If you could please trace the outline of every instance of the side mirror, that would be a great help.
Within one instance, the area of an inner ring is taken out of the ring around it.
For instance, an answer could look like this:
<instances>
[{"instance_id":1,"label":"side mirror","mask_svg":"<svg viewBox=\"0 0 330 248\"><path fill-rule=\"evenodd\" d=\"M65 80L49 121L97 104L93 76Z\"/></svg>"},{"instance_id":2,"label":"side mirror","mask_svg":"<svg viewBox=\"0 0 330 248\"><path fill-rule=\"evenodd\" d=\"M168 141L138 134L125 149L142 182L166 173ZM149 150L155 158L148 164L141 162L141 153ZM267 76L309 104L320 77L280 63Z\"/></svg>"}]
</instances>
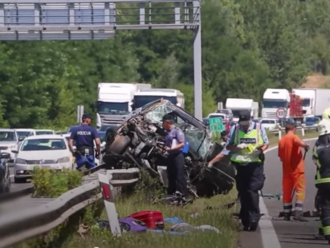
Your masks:
<instances>
[{"instance_id":1,"label":"side mirror","mask_svg":"<svg viewBox=\"0 0 330 248\"><path fill-rule=\"evenodd\" d=\"M19 141L23 141L25 138L26 137L19 137Z\"/></svg>"},{"instance_id":2,"label":"side mirror","mask_svg":"<svg viewBox=\"0 0 330 248\"><path fill-rule=\"evenodd\" d=\"M0 157L1 155L1 159L10 159L10 154L8 153L1 153Z\"/></svg>"},{"instance_id":3,"label":"side mirror","mask_svg":"<svg viewBox=\"0 0 330 248\"><path fill-rule=\"evenodd\" d=\"M16 150L11 150L12 153L16 153L17 155L18 151Z\"/></svg>"}]
</instances>

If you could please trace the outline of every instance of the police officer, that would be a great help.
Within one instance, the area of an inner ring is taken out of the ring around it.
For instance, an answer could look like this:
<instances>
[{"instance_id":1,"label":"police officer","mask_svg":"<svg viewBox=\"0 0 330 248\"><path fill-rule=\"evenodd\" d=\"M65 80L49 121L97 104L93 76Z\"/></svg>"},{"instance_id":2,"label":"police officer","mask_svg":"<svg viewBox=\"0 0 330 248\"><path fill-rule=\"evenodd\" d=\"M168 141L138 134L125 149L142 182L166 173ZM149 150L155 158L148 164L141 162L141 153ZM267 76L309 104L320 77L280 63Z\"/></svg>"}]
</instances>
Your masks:
<instances>
[{"instance_id":1,"label":"police officer","mask_svg":"<svg viewBox=\"0 0 330 248\"><path fill-rule=\"evenodd\" d=\"M257 229L260 217L259 200L259 195L258 191L263 188L265 178L264 175L264 170L263 166L264 156L263 152L268 148L268 139L264 128L259 123L251 122L251 115L250 111L239 111L239 122L231 128L228 141L226 147L227 150L231 151L231 161L235 166L237 171L236 178L237 189L240 197L239 197L241 205L240 216L244 229L245 230L255 231Z\"/></svg>"},{"instance_id":2,"label":"police officer","mask_svg":"<svg viewBox=\"0 0 330 248\"><path fill-rule=\"evenodd\" d=\"M184 155L181 151L185 144L185 137L182 131L174 126L174 119L172 115L167 114L162 119L163 123L163 127L167 133L165 139L165 148L169 155L166 160L168 181L168 185L167 194L172 195L178 192L182 194L184 200L187 200L188 195L187 184L185 173Z\"/></svg>"},{"instance_id":3,"label":"police officer","mask_svg":"<svg viewBox=\"0 0 330 248\"><path fill-rule=\"evenodd\" d=\"M78 170L83 166L86 165L87 169L95 167L95 157L98 159L100 154L100 141L97 130L91 126L92 116L91 114L84 114L82 118L82 124L79 126L73 127L69 141L69 148L73 155L75 156ZM94 139L96 144L96 157L94 154ZM73 149L73 140L76 144L76 153Z\"/></svg>"},{"instance_id":4,"label":"police officer","mask_svg":"<svg viewBox=\"0 0 330 248\"><path fill-rule=\"evenodd\" d=\"M330 107L324 111L322 119L318 126L319 137L315 144L313 151L313 159L315 162L317 169L315 177L315 184L318 190L319 201L321 212L321 227L319 230L319 234L323 234L325 238L330 245Z\"/></svg>"},{"instance_id":5,"label":"police officer","mask_svg":"<svg viewBox=\"0 0 330 248\"><path fill-rule=\"evenodd\" d=\"M226 144L229 138L229 131L225 130L221 132L221 139L224 141L221 144L224 148L221 152L208 163L208 168L210 168L214 165L213 164L218 162L222 160L224 157L229 155L229 151L225 149Z\"/></svg>"}]
</instances>

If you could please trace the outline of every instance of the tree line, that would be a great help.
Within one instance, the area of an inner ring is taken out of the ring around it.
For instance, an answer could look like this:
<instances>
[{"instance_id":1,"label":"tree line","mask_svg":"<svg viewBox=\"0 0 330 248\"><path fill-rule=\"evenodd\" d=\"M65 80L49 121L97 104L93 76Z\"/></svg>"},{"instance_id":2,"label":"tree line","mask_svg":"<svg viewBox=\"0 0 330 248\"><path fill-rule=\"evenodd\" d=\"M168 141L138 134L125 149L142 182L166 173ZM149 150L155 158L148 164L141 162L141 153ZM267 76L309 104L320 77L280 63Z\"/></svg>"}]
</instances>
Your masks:
<instances>
[{"instance_id":1,"label":"tree line","mask_svg":"<svg viewBox=\"0 0 330 248\"><path fill-rule=\"evenodd\" d=\"M50 127L63 128L76 123L76 105L83 104L88 112L94 112L93 105L97 98L97 82L139 82L150 83L155 87L177 88L185 94L187 110L193 114L193 70L192 33L187 31L164 31L146 30L144 31L117 31L115 39L100 41L22 41L0 42L0 49L0 123L2 127ZM203 111L204 115L214 110L218 101L224 101L228 97L252 98L260 102L265 89L271 87L292 88L301 85L308 74L315 71L325 74L329 74L330 52L330 1L326 0L211 0L202 0L202 43Z\"/></svg>"}]
</instances>

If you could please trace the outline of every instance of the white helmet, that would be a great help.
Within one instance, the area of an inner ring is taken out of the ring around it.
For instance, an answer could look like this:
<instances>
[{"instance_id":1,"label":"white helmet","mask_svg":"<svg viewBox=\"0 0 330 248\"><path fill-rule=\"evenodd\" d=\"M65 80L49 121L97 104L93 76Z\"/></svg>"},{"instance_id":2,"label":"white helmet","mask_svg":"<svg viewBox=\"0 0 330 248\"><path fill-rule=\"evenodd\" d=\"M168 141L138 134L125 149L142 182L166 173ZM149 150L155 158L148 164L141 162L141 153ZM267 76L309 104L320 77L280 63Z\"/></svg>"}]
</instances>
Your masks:
<instances>
[{"instance_id":1,"label":"white helmet","mask_svg":"<svg viewBox=\"0 0 330 248\"><path fill-rule=\"evenodd\" d=\"M330 120L330 107L327 107L324 111L322 117L322 119Z\"/></svg>"},{"instance_id":2,"label":"white helmet","mask_svg":"<svg viewBox=\"0 0 330 248\"><path fill-rule=\"evenodd\" d=\"M325 118L321 120L318 125L318 132L319 136L326 135L326 134L330 134L330 119L325 119Z\"/></svg>"}]
</instances>

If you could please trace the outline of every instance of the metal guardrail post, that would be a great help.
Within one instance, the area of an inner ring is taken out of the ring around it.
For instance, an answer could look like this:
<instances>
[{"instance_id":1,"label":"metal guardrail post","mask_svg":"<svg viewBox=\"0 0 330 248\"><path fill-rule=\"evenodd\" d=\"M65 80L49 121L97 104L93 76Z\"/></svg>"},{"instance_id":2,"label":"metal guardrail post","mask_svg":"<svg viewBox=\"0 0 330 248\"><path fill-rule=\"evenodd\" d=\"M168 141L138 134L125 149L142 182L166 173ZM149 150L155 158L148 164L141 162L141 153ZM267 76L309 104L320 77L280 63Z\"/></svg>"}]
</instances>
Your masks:
<instances>
[{"instance_id":1,"label":"metal guardrail post","mask_svg":"<svg viewBox=\"0 0 330 248\"><path fill-rule=\"evenodd\" d=\"M100 185L100 188L102 193L105 206L108 218L111 231L113 235L118 237L121 236L121 231L117 213L114 201L114 197L112 193L113 186L110 183L111 178L112 180L112 176L111 171L107 171L106 175L99 173L98 172L98 177Z\"/></svg>"}]
</instances>

